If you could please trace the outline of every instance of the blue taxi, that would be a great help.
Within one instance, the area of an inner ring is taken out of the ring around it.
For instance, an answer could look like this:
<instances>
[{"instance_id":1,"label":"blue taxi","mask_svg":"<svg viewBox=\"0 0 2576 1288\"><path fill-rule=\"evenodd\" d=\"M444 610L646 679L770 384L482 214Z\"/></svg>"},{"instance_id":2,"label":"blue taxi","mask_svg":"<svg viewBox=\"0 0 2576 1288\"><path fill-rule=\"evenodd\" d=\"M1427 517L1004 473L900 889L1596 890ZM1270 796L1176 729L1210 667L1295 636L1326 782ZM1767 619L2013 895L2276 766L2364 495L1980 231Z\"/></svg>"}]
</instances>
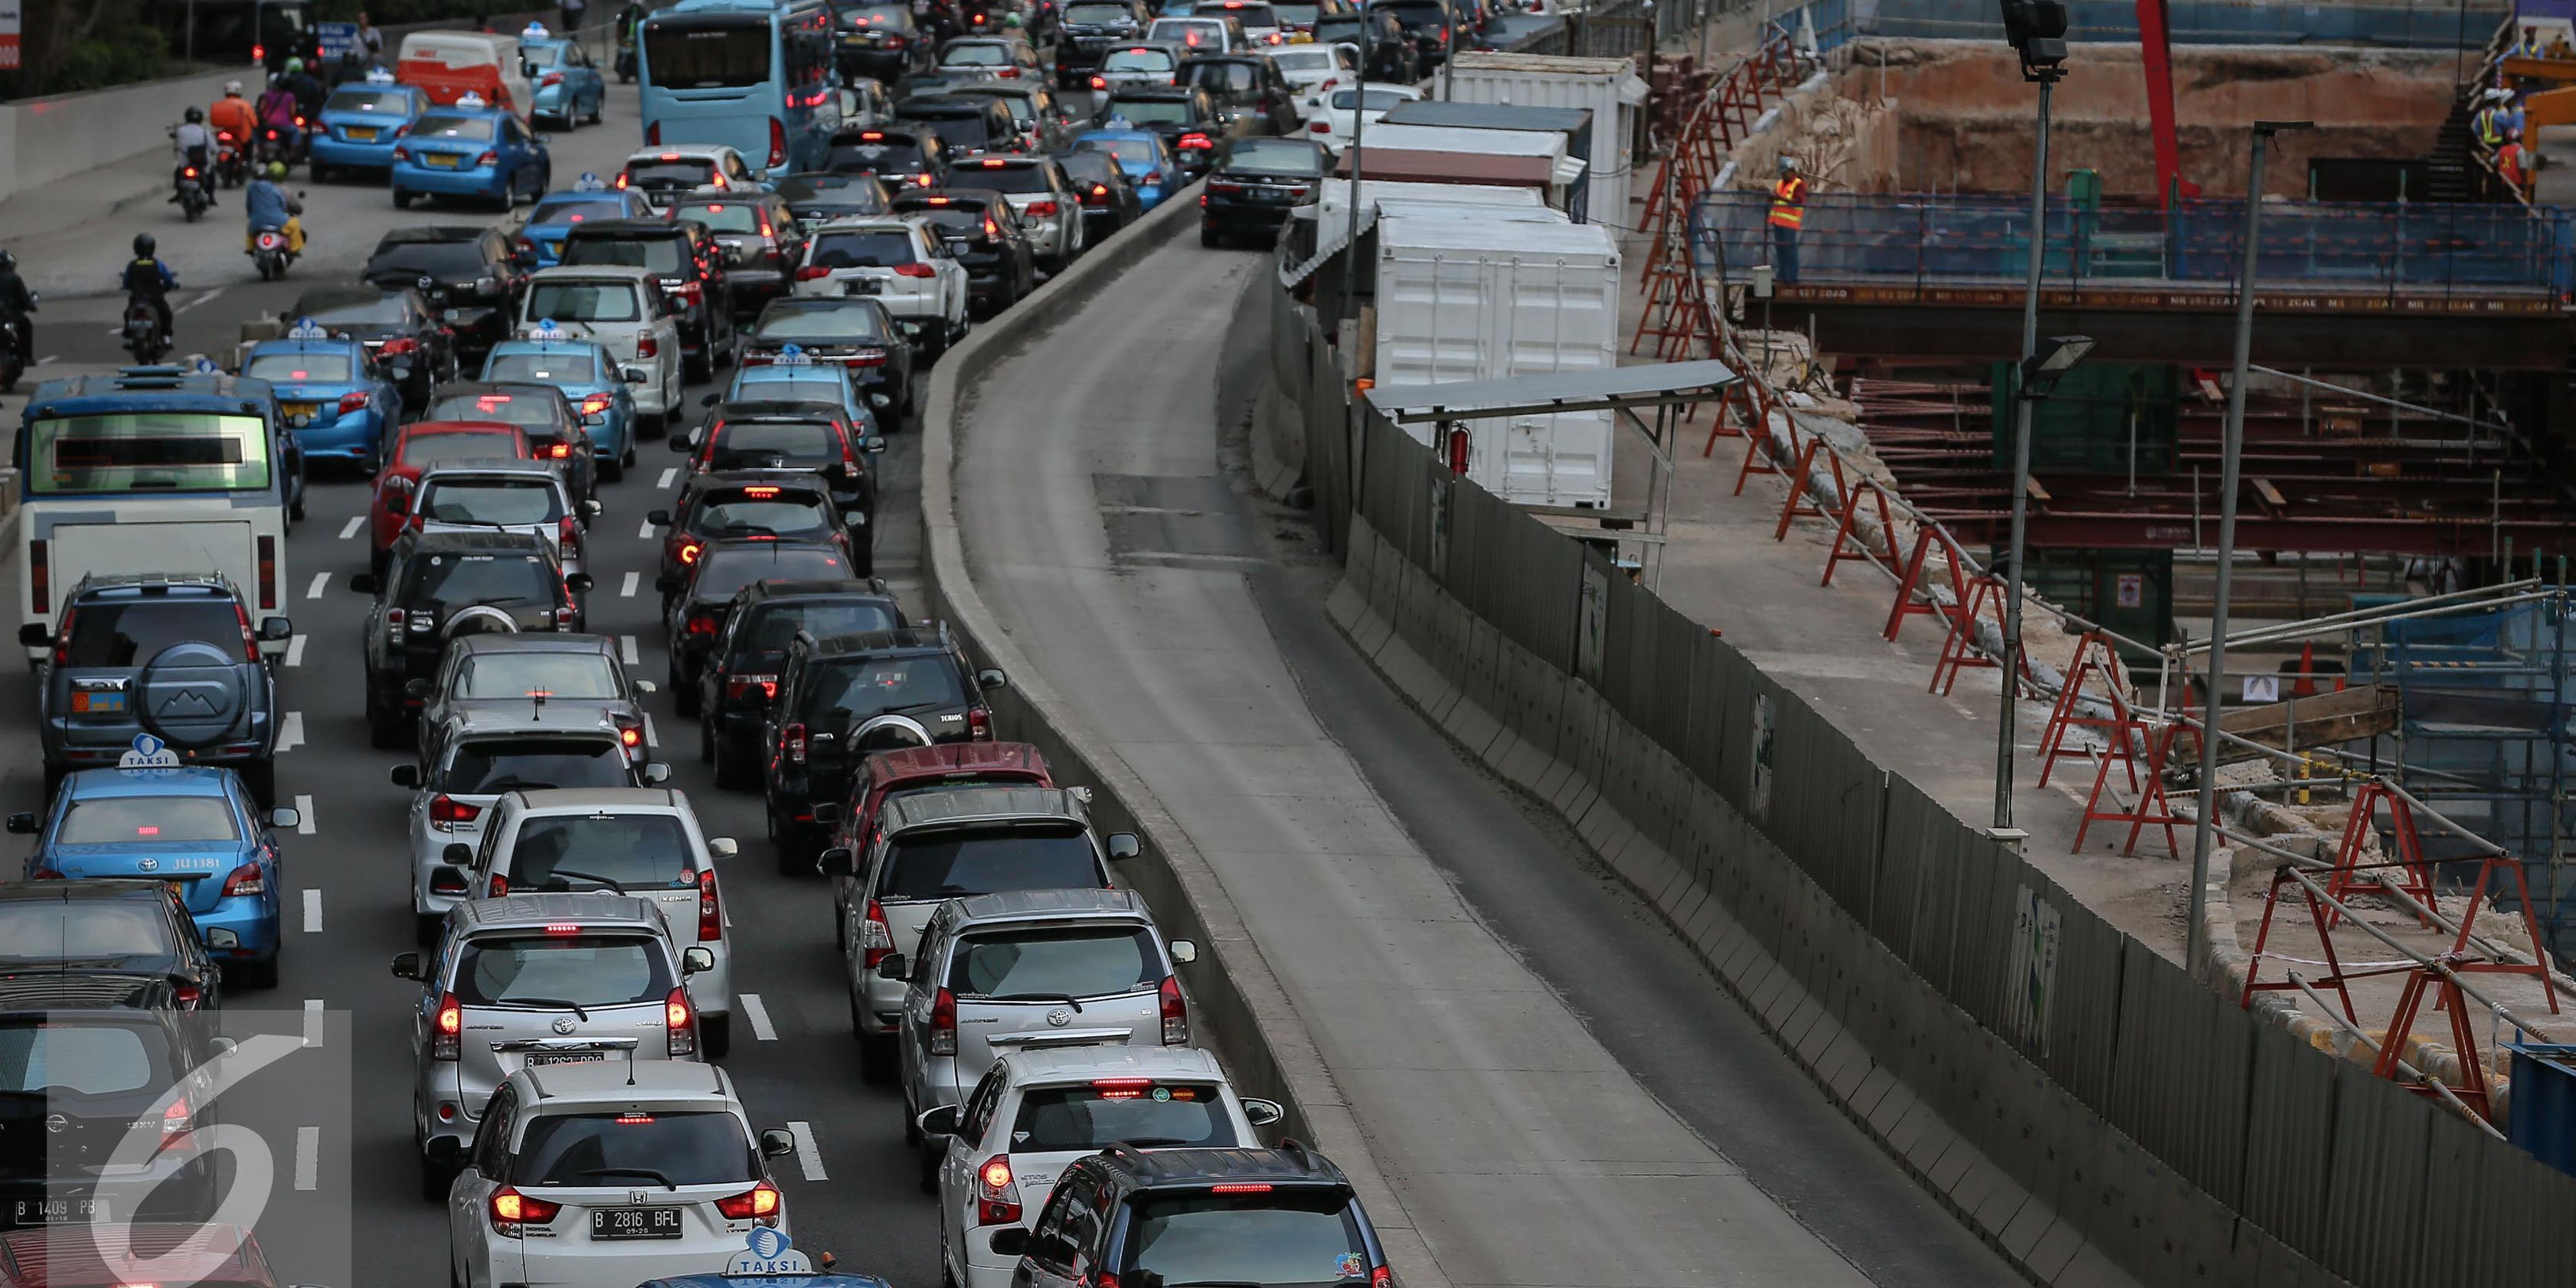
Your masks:
<instances>
[{"instance_id":1,"label":"blue taxi","mask_svg":"<svg viewBox=\"0 0 2576 1288\"><path fill-rule=\"evenodd\" d=\"M542 34L541 24L522 35L519 47L532 84L530 120L545 119L559 124L566 132L575 129L580 119L599 124L605 98L605 80L584 49L572 40Z\"/></svg>"},{"instance_id":2,"label":"blue taxi","mask_svg":"<svg viewBox=\"0 0 2576 1288\"><path fill-rule=\"evenodd\" d=\"M256 986L275 986L282 938L280 848L274 829L298 827L301 815L293 808L262 811L232 769L183 766L83 770L70 775L41 822L24 815L10 819L11 831L34 829L39 839L24 868L27 880L119 878L167 881L180 895L210 953L237 981Z\"/></svg>"},{"instance_id":3,"label":"blue taxi","mask_svg":"<svg viewBox=\"0 0 2576 1288\"><path fill-rule=\"evenodd\" d=\"M491 107L478 95L468 93L451 106L431 108L422 115L392 153L391 194L395 207L406 209L415 196L426 195L476 197L495 202L505 211L524 198L535 199L551 186L551 160L546 135L534 133L509 112Z\"/></svg>"},{"instance_id":4,"label":"blue taxi","mask_svg":"<svg viewBox=\"0 0 2576 1288\"><path fill-rule=\"evenodd\" d=\"M526 268L552 267L558 263L563 242L573 227L585 221L659 217L641 192L611 188L594 174L585 173L570 190L550 193L537 202L516 234L514 249Z\"/></svg>"},{"instance_id":5,"label":"blue taxi","mask_svg":"<svg viewBox=\"0 0 2576 1288\"><path fill-rule=\"evenodd\" d=\"M1109 153L1135 186L1142 210L1151 211L1168 194L1182 185L1181 167L1167 140L1154 130L1124 127L1114 117L1110 128L1092 129L1074 137L1072 147Z\"/></svg>"},{"instance_id":6,"label":"blue taxi","mask_svg":"<svg viewBox=\"0 0 2576 1288\"><path fill-rule=\"evenodd\" d=\"M613 354L598 343L533 328L522 337L501 342L489 353L479 378L485 381L520 381L549 384L561 389L588 431L601 475L615 482L636 459L635 409L630 386L652 379L648 368L632 366L622 369ZM641 377L631 382L624 378L629 371Z\"/></svg>"},{"instance_id":7,"label":"blue taxi","mask_svg":"<svg viewBox=\"0 0 2576 1288\"><path fill-rule=\"evenodd\" d=\"M269 381L279 405L281 419L308 462L319 460L346 462L372 472L393 430L402 423L404 410L399 388L371 358L362 341L330 335L307 322L290 329L285 338L256 342L246 357L240 374Z\"/></svg>"},{"instance_id":8,"label":"blue taxi","mask_svg":"<svg viewBox=\"0 0 2576 1288\"><path fill-rule=\"evenodd\" d=\"M783 352L768 363L737 366L723 395L708 395L702 405L713 407L721 402L774 400L839 402L854 426L864 435L878 435L881 431L862 391L848 376L847 369L836 363L817 363L800 352Z\"/></svg>"},{"instance_id":9,"label":"blue taxi","mask_svg":"<svg viewBox=\"0 0 2576 1288\"><path fill-rule=\"evenodd\" d=\"M391 73L378 69L363 83L345 84L333 91L322 106L308 146L313 180L320 183L336 168L383 170L394 165L396 146L430 104L422 89L393 82Z\"/></svg>"}]
</instances>

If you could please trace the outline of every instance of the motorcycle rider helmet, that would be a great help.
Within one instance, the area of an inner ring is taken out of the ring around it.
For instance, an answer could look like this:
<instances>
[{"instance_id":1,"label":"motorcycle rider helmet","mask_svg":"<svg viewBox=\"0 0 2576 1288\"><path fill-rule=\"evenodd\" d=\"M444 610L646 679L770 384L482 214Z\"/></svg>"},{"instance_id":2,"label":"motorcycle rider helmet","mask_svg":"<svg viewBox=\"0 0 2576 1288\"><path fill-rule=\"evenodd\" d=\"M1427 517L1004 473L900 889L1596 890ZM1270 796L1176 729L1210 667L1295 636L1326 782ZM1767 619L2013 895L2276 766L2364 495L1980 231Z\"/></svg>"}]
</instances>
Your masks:
<instances>
[{"instance_id":1,"label":"motorcycle rider helmet","mask_svg":"<svg viewBox=\"0 0 2576 1288\"><path fill-rule=\"evenodd\" d=\"M149 259L155 256L157 242L151 234L145 233L136 235L133 241L133 249L138 259Z\"/></svg>"},{"instance_id":2,"label":"motorcycle rider helmet","mask_svg":"<svg viewBox=\"0 0 2576 1288\"><path fill-rule=\"evenodd\" d=\"M287 166L282 162L273 161L266 167L265 176L274 181L283 181L287 176Z\"/></svg>"},{"instance_id":3,"label":"motorcycle rider helmet","mask_svg":"<svg viewBox=\"0 0 2576 1288\"><path fill-rule=\"evenodd\" d=\"M304 68L303 61L299 58L290 57L284 64L284 74L294 74L302 72Z\"/></svg>"},{"instance_id":4,"label":"motorcycle rider helmet","mask_svg":"<svg viewBox=\"0 0 2576 1288\"><path fill-rule=\"evenodd\" d=\"M240 97L243 92L243 85L239 80L227 81L223 88L224 94L228 97Z\"/></svg>"},{"instance_id":5,"label":"motorcycle rider helmet","mask_svg":"<svg viewBox=\"0 0 2576 1288\"><path fill-rule=\"evenodd\" d=\"M184 112L184 118L187 123L194 124L202 124L205 120L205 113L203 109L191 106Z\"/></svg>"},{"instance_id":6,"label":"motorcycle rider helmet","mask_svg":"<svg viewBox=\"0 0 2576 1288\"><path fill-rule=\"evenodd\" d=\"M14 253L6 250L0 250L0 271L14 271L16 264Z\"/></svg>"}]
</instances>

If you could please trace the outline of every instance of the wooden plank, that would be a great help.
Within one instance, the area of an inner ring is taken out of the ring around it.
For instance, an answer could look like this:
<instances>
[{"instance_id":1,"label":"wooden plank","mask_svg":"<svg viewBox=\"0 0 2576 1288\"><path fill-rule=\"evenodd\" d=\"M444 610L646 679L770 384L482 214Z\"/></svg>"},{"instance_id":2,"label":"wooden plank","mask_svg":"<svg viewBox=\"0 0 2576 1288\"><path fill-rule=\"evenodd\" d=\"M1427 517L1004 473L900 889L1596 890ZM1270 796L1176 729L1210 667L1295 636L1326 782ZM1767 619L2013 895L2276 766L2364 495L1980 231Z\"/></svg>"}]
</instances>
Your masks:
<instances>
[{"instance_id":1,"label":"wooden plank","mask_svg":"<svg viewBox=\"0 0 2576 1288\"><path fill-rule=\"evenodd\" d=\"M2221 712L2220 729L2270 748L2293 751L2394 732L2399 722L2399 699L2394 686L2367 685L2254 707L2238 707ZM2256 758L2260 753L2234 743L2221 744L2221 761L2232 762Z\"/></svg>"}]
</instances>

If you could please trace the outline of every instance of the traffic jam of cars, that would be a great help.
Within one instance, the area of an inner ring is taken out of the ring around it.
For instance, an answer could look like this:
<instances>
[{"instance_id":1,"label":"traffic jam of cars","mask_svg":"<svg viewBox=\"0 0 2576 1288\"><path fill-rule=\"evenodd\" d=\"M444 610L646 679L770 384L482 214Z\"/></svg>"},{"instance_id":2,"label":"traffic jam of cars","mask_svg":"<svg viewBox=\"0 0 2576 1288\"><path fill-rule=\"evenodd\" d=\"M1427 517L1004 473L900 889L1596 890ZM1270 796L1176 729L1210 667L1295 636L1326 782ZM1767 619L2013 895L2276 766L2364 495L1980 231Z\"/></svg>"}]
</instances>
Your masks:
<instances>
[{"instance_id":1,"label":"traffic jam of cars","mask_svg":"<svg viewBox=\"0 0 2576 1288\"><path fill-rule=\"evenodd\" d=\"M218 1033L225 1007L364 1007L360 1136L404 1153L401 1170L403 1261L357 1274L455 1288L629 1288L782 1277L970 1288L1394 1284L1389 1255L1340 1169L1282 1132L1292 1110L1236 1088L1182 982L1203 947L1163 927L1134 884L1143 846L996 716L1010 683L884 571L907 448L937 363L1169 200L1194 202L1203 243L1265 248L1322 187L1358 116L1382 111L1491 15L1470 0L1068 0L680 0L584 38L433 32L332 94L296 153L318 183L372 183L440 221L389 226L352 280L281 286L229 351L44 382L21 427L23 620L44 799L6 821L30 846L0 905L0 1274L68 1225L125 1227L133 1258L214 1220L229 1173L190 1133L213 1113L190 1096L236 1048ZM552 139L636 110L644 137L616 169L559 174ZM94 1167L45 1144L71 1106L102 1152L128 1133L157 1133L149 1167ZM274 1288L255 1232L226 1224L191 1275ZM164 519L243 535L213 569L172 568ZM315 953L326 890L337 926L369 926L366 982ZM847 1215L852 1183L931 1196L898 1224ZM768 88L801 108L746 125L709 92ZM138 1263L98 1253L96 1283L140 1282Z\"/></svg>"}]
</instances>

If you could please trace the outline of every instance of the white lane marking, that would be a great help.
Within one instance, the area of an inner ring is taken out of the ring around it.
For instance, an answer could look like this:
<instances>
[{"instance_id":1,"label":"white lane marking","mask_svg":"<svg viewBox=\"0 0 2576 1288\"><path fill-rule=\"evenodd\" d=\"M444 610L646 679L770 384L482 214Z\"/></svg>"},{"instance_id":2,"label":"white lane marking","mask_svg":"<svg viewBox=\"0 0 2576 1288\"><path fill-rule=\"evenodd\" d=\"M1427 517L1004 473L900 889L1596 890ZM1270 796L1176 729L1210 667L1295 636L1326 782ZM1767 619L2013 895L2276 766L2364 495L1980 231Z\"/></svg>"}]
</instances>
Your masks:
<instances>
[{"instance_id":1,"label":"white lane marking","mask_svg":"<svg viewBox=\"0 0 2576 1288\"><path fill-rule=\"evenodd\" d=\"M360 531L365 524L366 516L361 515L351 517L338 534L339 539L346 540L354 538Z\"/></svg>"},{"instance_id":2,"label":"white lane marking","mask_svg":"<svg viewBox=\"0 0 2576 1288\"><path fill-rule=\"evenodd\" d=\"M667 491L673 486L678 474L677 466L672 466L665 469L659 477L657 484L657 490Z\"/></svg>"},{"instance_id":3,"label":"white lane marking","mask_svg":"<svg viewBox=\"0 0 2576 1288\"><path fill-rule=\"evenodd\" d=\"M620 642L622 659L625 665L632 666L641 664L635 635L621 635Z\"/></svg>"},{"instance_id":4,"label":"white lane marking","mask_svg":"<svg viewBox=\"0 0 2576 1288\"><path fill-rule=\"evenodd\" d=\"M318 1153L321 1129L318 1125L298 1126L297 1131L293 1186L299 1192L316 1190L318 1181Z\"/></svg>"},{"instance_id":5,"label":"white lane marking","mask_svg":"<svg viewBox=\"0 0 2576 1288\"><path fill-rule=\"evenodd\" d=\"M182 313L206 303L222 295L229 288L225 286L218 286L187 302L176 306L172 310L173 314Z\"/></svg>"},{"instance_id":6,"label":"white lane marking","mask_svg":"<svg viewBox=\"0 0 2576 1288\"><path fill-rule=\"evenodd\" d=\"M299 794L294 798L300 816L297 830L300 835L312 835L316 833L316 822L312 796Z\"/></svg>"},{"instance_id":7,"label":"white lane marking","mask_svg":"<svg viewBox=\"0 0 2576 1288\"><path fill-rule=\"evenodd\" d=\"M285 665L289 667L301 667L303 655L309 636L300 633L292 636L285 656Z\"/></svg>"},{"instance_id":8,"label":"white lane marking","mask_svg":"<svg viewBox=\"0 0 2576 1288\"><path fill-rule=\"evenodd\" d=\"M647 519L639 525L639 539L646 540L653 539L657 527Z\"/></svg>"},{"instance_id":9,"label":"white lane marking","mask_svg":"<svg viewBox=\"0 0 2576 1288\"><path fill-rule=\"evenodd\" d=\"M828 1179L811 1127L805 1121L789 1121L788 1129L796 1141L796 1153L806 1181L823 1181Z\"/></svg>"},{"instance_id":10,"label":"white lane marking","mask_svg":"<svg viewBox=\"0 0 2576 1288\"><path fill-rule=\"evenodd\" d=\"M619 593L621 597L633 597L638 590L640 579L640 573L636 571L625 572Z\"/></svg>"},{"instance_id":11,"label":"white lane marking","mask_svg":"<svg viewBox=\"0 0 2576 1288\"><path fill-rule=\"evenodd\" d=\"M648 712L645 716L646 747L657 749L662 745L658 737L658 732L652 715Z\"/></svg>"},{"instance_id":12,"label":"white lane marking","mask_svg":"<svg viewBox=\"0 0 2576 1288\"><path fill-rule=\"evenodd\" d=\"M742 993L737 996L756 1039L762 1041L777 1041L777 1033L763 1002L757 993Z\"/></svg>"},{"instance_id":13,"label":"white lane marking","mask_svg":"<svg viewBox=\"0 0 2576 1288\"><path fill-rule=\"evenodd\" d=\"M305 740L303 714L299 711L290 711L285 714L275 750L281 753L302 745Z\"/></svg>"},{"instance_id":14,"label":"white lane marking","mask_svg":"<svg viewBox=\"0 0 2576 1288\"><path fill-rule=\"evenodd\" d=\"M302 890L303 916L303 929L305 933L319 933L322 929L322 892L319 888L309 887Z\"/></svg>"},{"instance_id":15,"label":"white lane marking","mask_svg":"<svg viewBox=\"0 0 2576 1288\"><path fill-rule=\"evenodd\" d=\"M307 1047L320 1047L323 1043L325 1001L316 997L304 1001L303 1044Z\"/></svg>"},{"instance_id":16,"label":"white lane marking","mask_svg":"<svg viewBox=\"0 0 2576 1288\"><path fill-rule=\"evenodd\" d=\"M60 355L46 355L38 360L39 365L51 365L60 361Z\"/></svg>"},{"instance_id":17,"label":"white lane marking","mask_svg":"<svg viewBox=\"0 0 2576 1288\"><path fill-rule=\"evenodd\" d=\"M307 599L318 599L323 596L328 586L330 575L327 571L315 574L308 590Z\"/></svg>"}]
</instances>

